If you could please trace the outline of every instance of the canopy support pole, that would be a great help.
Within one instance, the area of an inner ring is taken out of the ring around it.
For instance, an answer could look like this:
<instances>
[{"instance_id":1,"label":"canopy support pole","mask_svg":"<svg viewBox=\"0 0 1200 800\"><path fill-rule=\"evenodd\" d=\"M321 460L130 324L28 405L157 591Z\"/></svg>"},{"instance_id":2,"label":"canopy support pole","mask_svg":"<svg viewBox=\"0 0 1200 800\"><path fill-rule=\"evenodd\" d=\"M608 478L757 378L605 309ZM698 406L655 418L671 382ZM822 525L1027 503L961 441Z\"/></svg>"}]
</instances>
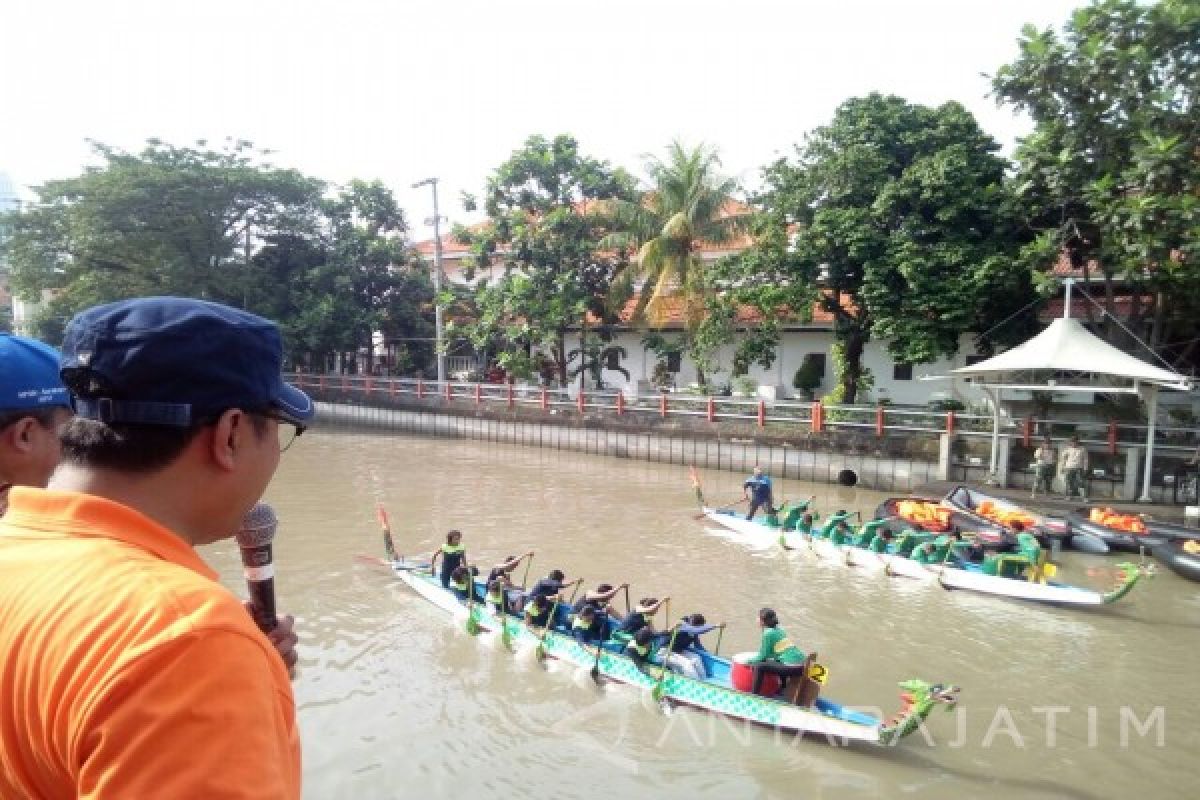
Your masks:
<instances>
[{"instance_id":1,"label":"canopy support pole","mask_svg":"<svg viewBox=\"0 0 1200 800\"><path fill-rule=\"evenodd\" d=\"M991 401L993 412L993 425L989 471L989 483L995 485L999 483L997 473L998 467L1000 424L1000 405L999 400L1000 390L994 390L984 386L984 391Z\"/></svg>"},{"instance_id":2,"label":"canopy support pole","mask_svg":"<svg viewBox=\"0 0 1200 800\"><path fill-rule=\"evenodd\" d=\"M1151 503L1150 490L1152 479L1152 466L1153 462L1159 387L1154 384L1146 388L1148 408L1147 440L1143 480L1142 492L1138 502L1145 503Z\"/></svg>"}]
</instances>

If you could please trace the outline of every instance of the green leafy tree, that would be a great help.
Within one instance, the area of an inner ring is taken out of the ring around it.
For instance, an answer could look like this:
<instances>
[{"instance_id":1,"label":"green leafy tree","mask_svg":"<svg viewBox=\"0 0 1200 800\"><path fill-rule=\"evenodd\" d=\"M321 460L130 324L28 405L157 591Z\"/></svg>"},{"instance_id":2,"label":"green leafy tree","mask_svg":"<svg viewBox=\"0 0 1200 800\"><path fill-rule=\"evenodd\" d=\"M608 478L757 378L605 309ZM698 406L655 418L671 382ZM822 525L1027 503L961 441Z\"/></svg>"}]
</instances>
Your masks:
<instances>
[{"instance_id":1,"label":"green leafy tree","mask_svg":"<svg viewBox=\"0 0 1200 800\"><path fill-rule=\"evenodd\" d=\"M831 122L810 134L792 162L782 158L764 170L765 188L755 200L765 234L742 263L768 266L782 303L803 300L804 286L817 286L817 303L833 317L837 346L834 351L838 382L831 399L852 404L872 380L862 364L863 349L873 336L887 339L889 352L898 362L923 363L956 351L961 333L988 331L990 314L1001 308L1007 316L1033 296L1027 273L1011 265L1019 238L1003 182L1005 161L996 155L999 146L980 129L972 114L955 102L932 108L909 103L898 97L873 94L843 102Z\"/></svg>"},{"instance_id":2,"label":"green leafy tree","mask_svg":"<svg viewBox=\"0 0 1200 800\"><path fill-rule=\"evenodd\" d=\"M1095 276L1101 284L1108 314L1124 317L1133 330L1155 346L1181 343L1172 349L1179 362L1196 361L1196 318L1200 311L1200 91L1200 4L1193 0L1162 0L1151 5L1127 0L1102 0L1074 12L1061 32L1026 25L1018 42L1019 57L998 70L992 81L997 98L1030 115L1037 127L1018 147L1015 185L1030 226L1040 235L1023 251L1027 265L1044 272L1063 252L1089 283ZM1121 332L1106 315L1102 321L1111 339L1121 344ZM1116 301L1123 293L1132 302L1122 309Z\"/></svg>"},{"instance_id":3,"label":"green leafy tree","mask_svg":"<svg viewBox=\"0 0 1200 800\"><path fill-rule=\"evenodd\" d=\"M714 308L709 302L716 289L701 253L705 245L728 244L744 234L750 218L733 201L737 181L720 174L721 163L716 149L702 145L689 149L675 141L668 146L666 159L650 158L646 166L652 187L641 198L610 202L604 211L616 231L605 240L608 245L637 252L614 286L614 299L620 301L638 291L632 319L639 324L660 325L671 316L674 305L681 306L685 332L686 347L696 366L700 383L704 384L717 348L732 337L732 328L715 322L702 332L699 328Z\"/></svg>"},{"instance_id":4,"label":"green leafy tree","mask_svg":"<svg viewBox=\"0 0 1200 800\"><path fill-rule=\"evenodd\" d=\"M422 268L406 236L407 224L390 191L380 182L353 181L335 195L320 202L320 225L310 235L290 234L272 237L255 256L250 309L281 321L298 359L310 366L328 367L331 357L340 360L342 368L352 369L358 352L366 350L368 361L374 361L374 333L381 332L386 340L397 341L398 368L426 367L431 360L433 290L427 271Z\"/></svg>"},{"instance_id":5,"label":"green leafy tree","mask_svg":"<svg viewBox=\"0 0 1200 800\"><path fill-rule=\"evenodd\" d=\"M606 232L603 220L593 212L601 201L628 200L634 196L634 183L628 173L580 153L576 139L562 134L552 140L532 135L487 181L483 204L489 224L477 231L457 230L458 239L471 245L473 268L501 266L504 274L494 282L481 284L475 295L475 321L462 328L479 350L500 350L499 364L518 373L532 368L532 350L541 348L549 352L558 380L565 385L568 380L567 333L574 328L582 328L581 347L586 350L588 321L610 322L614 315L607 302L612 281L626 260L621 248L601 248L600 243ZM475 199L467 197L467 210L475 210Z\"/></svg>"},{"instance_id":6,"label":"green leafy tree","mask_svg":"<svg viewBox=\"0 0 1200 800\"><path fill-rule=\"evenodd\" d=\"M49 182L35 189L39 200L12 217L12 237L7 246L15 292L29 298L38 297L43 289L55 290L56 296L43 323L52 328L80 308L125 297L152 294L188 295L242 305L248 290L248 267L254 241L278 232L312 225L322 184L293 170L275 168L262 161L267 154L245 141L231 141L221 150L210 149L203 140L194 147L177 147L152 139L140 153L129 153L95 142L92 147L103 163L73 178Z\"/></svg>"}]
</instances>

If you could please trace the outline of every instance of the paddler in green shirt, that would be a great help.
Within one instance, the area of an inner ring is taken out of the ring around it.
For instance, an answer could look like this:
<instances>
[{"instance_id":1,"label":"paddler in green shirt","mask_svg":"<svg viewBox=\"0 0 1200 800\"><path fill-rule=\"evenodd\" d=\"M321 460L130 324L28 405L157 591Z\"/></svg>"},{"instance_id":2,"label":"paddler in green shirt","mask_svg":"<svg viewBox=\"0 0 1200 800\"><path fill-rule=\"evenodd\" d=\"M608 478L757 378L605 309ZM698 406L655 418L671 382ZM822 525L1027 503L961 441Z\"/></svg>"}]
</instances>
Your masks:
<instances>
[{"instance_id":1,"label":"paddler in green shirt","mask_svg":"<svg viewBox=\"0 0 1200 800\"><path fill-rule=\"evenodd\" d=\"M759 622L763 631L759 652L748 663L754 666L754 676L752 693L758 694L765 674L773 674L778 676L785 687L789 677L795 676L802 677L807 671L806 655L794 645L787 635L778 625L778 616L772 608L762 608L759 613Z\"/></svg>"}]
</instances>

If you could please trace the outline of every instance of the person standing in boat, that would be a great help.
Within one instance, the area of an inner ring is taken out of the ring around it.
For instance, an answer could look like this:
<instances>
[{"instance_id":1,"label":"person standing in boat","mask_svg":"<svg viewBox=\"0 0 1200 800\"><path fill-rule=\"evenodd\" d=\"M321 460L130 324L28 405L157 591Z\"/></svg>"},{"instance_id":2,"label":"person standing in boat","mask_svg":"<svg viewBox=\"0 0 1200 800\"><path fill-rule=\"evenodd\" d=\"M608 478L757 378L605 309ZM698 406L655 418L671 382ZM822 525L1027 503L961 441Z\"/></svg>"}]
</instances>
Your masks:
<instances>
[{"instance_id":1,"label":"person standing in boat","mask_svg":"<svg viewBox=\"0 0 1200 800\"><path fill-rule=\"evenodd\" d=\"M764 606L759 613L759 623L762 630L762 636L759 652L748 663L754 666L754 678L751 693L758 694L766 674L773 674L779 677L784 687L792 676L801 680L807 671L806 655L794 645L780 626L777 615L773 609Z\"/></svg>"},{"instance_id":2,"label":"person standing in boat","mask_svg":"<svg viewBox=\"0 0 1200 800\"><path fill-rule=\"evenodd\" d=\"M749 501L749 507L746 519L751 520L760 508L764 508L769 515L776 515L779 511L774 507L773 490L771 479L764 472L760 466L755 466L751 477L746 480L743 485L745 499Z\"/></svg>"},{"instance_id":3,"label":"person standing in boat","mask_svg":"<svg viewBox=\"0 0 1200 800\"><path fill-rule=\"evenodd\" d=\"M1077 491L1084 503L1088 502L1085 485L1085 474L1088 467L1088 451L1080 445L1079 437L1075 435L1070 438L1069 444L1063 451L1060 457L1060 465L1064 478L1066 499L1073 498Z\"/></svg>"},{"instance_id":4,"label":"person standing in boat","mask_svg":"<svg viewBox=\"0 0 1200 800\"><path fill-rule=\"evenodd\" d=\"M1034 452L1034 483L1031 494L1031 498L1036 498L1040 489L1047 495L1052 494L1052 483L1058 458L1058 454L1050 437L1046 436L1039 447Z\"/></svg>"},{"instance_id":5,"label":"person standing in boat","mask_svg":"<svg viewBox=\"0 0 1200 800\"><path fill-rule=\"evenodd\" d=\"M440 581L443 588L449 588L454 571L460 566L467 566L465 549L461 543L463 534L457 530L451 530L446 537L446 542L433 555L430 565L430 574L436 574L438 559L442 559L440 577Z\"/></svg>"}]
</instances>

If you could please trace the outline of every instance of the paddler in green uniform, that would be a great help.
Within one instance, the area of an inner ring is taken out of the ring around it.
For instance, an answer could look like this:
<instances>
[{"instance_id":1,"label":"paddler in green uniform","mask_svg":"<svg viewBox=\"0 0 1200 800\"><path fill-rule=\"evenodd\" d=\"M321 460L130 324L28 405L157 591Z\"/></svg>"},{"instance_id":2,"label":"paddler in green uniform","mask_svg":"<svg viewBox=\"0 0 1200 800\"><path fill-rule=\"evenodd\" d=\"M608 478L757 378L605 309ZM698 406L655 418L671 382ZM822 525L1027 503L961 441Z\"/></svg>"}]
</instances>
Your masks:
<instances>
[{"instance_id":1,"label":"paddler in green uniform","mask_svg":"<svg viewBox=\"0 0 1200 800\"><path fill-rule=\"evenodd\" d=\"M762 629L762 637L759 652L748 663L754 666L754 678L751 693L758 694L766 674L778 675L785 686L790 677L802 678L807 670L806 656L799 648L795 646L784 631L779 627L777 614L773 609L763 607L759 613L759 623Z\"/></svg>"},{"instance_id":2,"label":"paddler in green uniform","mask_svg":"<svg viewBox=\"0 0 1200 800\"><path fill-rule=\"evenodd\" d=\"M862 548L867 548L873 541L879 528L888 522L890 518L876 518L868 521L862 525L850 542L854 546Z\"/></svg>"},{"instance_id":3,"label":"paddler in green uniform","mask_svg":"<svg viewBox=\"0 0 1200 800\"><path fill-rule=\"evenodd\" d=\"M840 528L848 527L846 520L854 513L840 509L828 517L824 525L820 528L813 531L812 536L819 538L830 538L832 534Z\"/></svg>"},{"instance_id":4,"label":"paddler in green uniform","mask_svg":"<svg viewBox=\"0 0 1200 800\"><path fill-rule=\"evenodd\" d=\"M816 516L812 513L807 513L815 500L815 494L806 499L788 507L782 521L782 529L787 532L800 530L800 526L806 518L808 522L808 528L800 532L807 534L811 528L812 523Z\"/></svg>"}]
</instances>

